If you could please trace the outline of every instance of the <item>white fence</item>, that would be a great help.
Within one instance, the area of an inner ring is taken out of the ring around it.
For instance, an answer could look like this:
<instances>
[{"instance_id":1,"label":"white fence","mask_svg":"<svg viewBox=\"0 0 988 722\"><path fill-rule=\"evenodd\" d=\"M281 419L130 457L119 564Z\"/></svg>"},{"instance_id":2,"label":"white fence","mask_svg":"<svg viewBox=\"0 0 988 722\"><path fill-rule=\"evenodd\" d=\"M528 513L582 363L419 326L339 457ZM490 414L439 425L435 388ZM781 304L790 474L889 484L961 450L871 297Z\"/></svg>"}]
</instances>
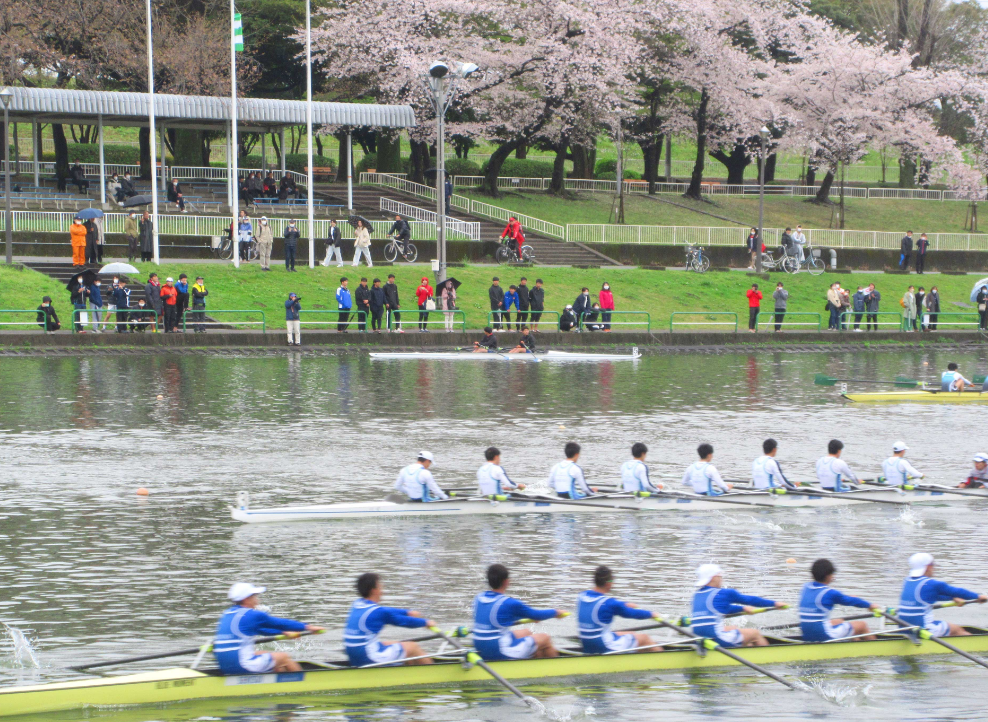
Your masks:
<instances>
[{"instance_id":1,"label":"white fence","mask_svg":"<svg viewBox=\"0 0 988 722\"><path fill-rule=\"evenodd\" d=\"M380 197L380 210L394 214L398 214L437 225L437 214L396 200ZM444 216L444 224L448 238L449 237L475 241L480 241L480 223L463 221Z\"/></svg>"},{"instance_id":2,"label":"white fence","mask_svg":"<svg viewBox=\"0 0 988 722\"><path fill-rule=\"evenodd\" d=\"M135 174L140 174L140 165L106 163L104 167L108 176L114 173L122 175L128 172ZM16 162L10 161L12 173L25 175L34 175L34 162L29 160L21 160ZM86 176L99 177L99 163L80 163ZM39 173L52 176L55 174L55 162L45 161L47 162L39 162ZM0 169L5 173L7 161L0 161ZM70 167L76 164L70 163Z\"/></svg>"}]
</instances>

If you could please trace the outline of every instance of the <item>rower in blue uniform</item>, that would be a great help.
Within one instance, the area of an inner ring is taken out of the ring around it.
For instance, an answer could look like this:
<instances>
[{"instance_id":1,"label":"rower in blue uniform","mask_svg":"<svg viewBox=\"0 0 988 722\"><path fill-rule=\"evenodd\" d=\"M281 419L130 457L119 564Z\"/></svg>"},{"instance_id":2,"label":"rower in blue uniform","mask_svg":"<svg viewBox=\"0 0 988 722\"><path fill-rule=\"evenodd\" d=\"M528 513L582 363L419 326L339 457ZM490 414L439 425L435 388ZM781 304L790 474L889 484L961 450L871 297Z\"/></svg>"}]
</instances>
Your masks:
<instances>
[{"instance_id":1,"label":"rower in blue uniform","mask_svg":"<svg viewBox=\"0 0 988 722\"><path fill-rule=\"evenodd\" d=\"M834 606L838 604L875 610L881 607L862 599L846 595L829 586L833 580L836 568L828 559L818 559L811 566L812 581L805 584L801 593L799 609L800 623L803 639L812 642L824 642L851 637L858 639L875 640L873 635L865 636L870 631L867 622L858 620L852 621L830 618Z\"/></svg>"},{"instance_id":2,"label":"rower in blue uniform","mask_svg":"<svg viewBox=\"0 0 988 722\"><path fill-rule=\"evenodd\" d=\"M646 456L648 451L647 446L643 443L637 442L631 447L632 459L623 463L620 470L621 471L622 487L624 491L640 493L658 493L663 488L661 484L656 485L650 481L648 468L645 463Z\"/></svg>"},{"instance_id":3,"label":"rower in blue uniform","mask_svg":"<svg viewBox=\"0 0 988 722\"><path fill-rule=\"evenodd\" d=\"M422 657L425 653L417 642L380 642L380 633L386 624L408 628L418 628L435 626L434 621L425 619L418 612L380 605L383 589L379 575L372 573L364 573L356 580L356 588L360 598L353 603L344 632L343 641L351 666L359 667L373 664L387 666L432 664L432 658Z\"/></svg>"},{"instance_id":4,"label":"rower in blue uniform","mask_svg":"<svg viewBox=\"0 0 988 722\"><path fill-rule=\"evenodd\" d=\"M963 392L966 385L974 388L974 384L959 372L957 363L949 362L946 371L942 374L941 383L941 390L945 392ZM988 378L985 382L988 383Z\"/></svg>"},{"instance_id":5,"label":"rower in blue uniform","mask_svg":"<svg viewBox=\"0 0 988 722\"><path fill-rule=\"evenodd\" d=\"M292 620L275 617L258 609L259 595L267 589L252 584L240 582L232 585L227 596L234 604L221 615L213 643L213 653L222 672L227 675L246 675L301 671L300 665L286 652L256 652L254 645L256 637L282 635L291 638L303 631L319 631L321 627Z\"/></svg>"},{"instance_id":6,"label":"rower in blue uniform","mask_svg":"<svg viewBox=\"0 0 988 722\"><path fill-rule=\"evenodd\" d=\"M531 608L519 600L505 594L510 582L509 570L501 564L492 564L487 571L487 580L491 589L477 595L474 601L473 615L474 619L473 637L475 649L485 661L557 657L558 653L548 634L524 629L511 630L511 626L525 619L540 621L564 616L565 612L553 609L542 610Z\"/></svg>"},{"instance_id":7,"label":"rower in blue uniform","mask_svg":"<svg viewBox=\"0 0 988 722\"><path fill-rule=\"evenodd\" d=\"M549 483L559 497L566 499L581 499L597 492L597 488L588 487L582 468L576 463L579 458L581 449L580 445L574 442L570 442L565 445L564 450L566 460L555 465L550 472Z\"/></svg>"},{"instance_id":8,"label":"rower in blue uniform","mask_svg":"<svg viewBox=\"0 0 988 722\"><path fill-rule=\"evenodd\" d=\"M525 484L517 484L510 479L500 464L500 450L492 446L485 450L486 463L477 471L478 486L480 495L491 497L500 495L507 491L526 489Z\"/></svg>"},{"instance_id":9,"label":"rower in blue uniform","mask_svg":"<svg viewBox=\"0 0 988 722\"><path fill-rule=\"evenodd\" d=\"M696 570L696 591L693 598L692 611L692 630L694 634L715 640L722 647L753 646L767 646L768 642L758 629L751 628L740 628L725 625L725 615L740 612L753 613L756 607L785 607L783 603L764 598L742 594L734 589L722 587L722 569L715 564L703 564Z\"/></svg>"},{"instance_id":10,"label":"rower in blue uniform","mask_svg":"<svg viewBox=\"0 0 988 722\"><path fill-rule=\"evenodd\" d=\"M855 482L859 480L845 461L840 458L844 447L843 443L839 440L833 439L828 444L828 455L820 458L816 463L816 471L819 482L822 489L833 492L842 492L851 491L854 487L850 486L847 482Z\"/></svg>"},{"instance_id":11,"label":"rower in blue uniform","mask_svg":"<svg viewBox=\"0 0 988 722\"><path fill-rule=\"evenodd\" d=\"M753 487L757 489L780 488L797 488L784 475L775 457L778 450L778 444L776 440L770 438L763 441L763 455L755 460L752 465L752 477Z\"/></svg>"},{"instance_id":12,"label":"rower in blue uniform","mask_svg":"<svg viewBox=\"0 0 988 722\"><path fill-rule=\"evenodd\" d=\"M716 468L712 463L714 449L709 443L703 443L697 449L700 460L692 464L686 471L682 479L682 485L691 486L696 494L714 496L729 492L732 486L724 482Z\"/></svg>"},{"instance_id":13,"label":"rower in blue uniform","mask_svg":"<svg viewBox=\"0 0 988 722\"><path fill-rule=\"evenodd\" d=\"M924 478L924 474L915 469L905 457L905 453L909 447L902 441L896 441L893 446L893 455L882 462L883 480L885 484L896 486L905 486L910 478Z\"/></svg>"},{"instance_id":14,"label":"rower in blue uniform","mask_svg":"<svg viewBox=\"0 0 988 722\"><path fill-rule=\"evenodd\" d=\"M926 629L934 637L957 636L969 636L970 632L960 625L933 619L932 613L935 602L952 601L961 606L970 601L988 602L988 596L976 593L963 588L951 586L945 582L933 578L934 570L934 557L926 553L916 553L911 556L908 562L910 573L904 584L900 600L898 617L905 622Z\"/></svg>"},{"instance_id":15,"label":"rower in blue uniform","mask_svg":"<svg viewBox=\"0 0 988 722\"><path fill-rule=\"evenodd\" d=\"M450 498L436 483L433 476L429 470L433 462L433 455L427 451L420 451L416 462L402 469L395 484L395 490L404 493L410 501L419 502L435 501Z\"/></svg>"},{"instance_id":16,"label":"rower in blue uniform","mask_svg":"<svg viewBox=\"0 0 988 722\"><path fill-rule=\"evenodd\" d=\"M598 566L594 573L594 588L583 592L578 596L577 613L580 637L584 653L591 654L600 654L623 651L632 652L657 652L662 650L661 646L654 645L650 637L645 634L628 631L611 631L614 616L642 620L654 618L655 614L647 610L637 609L634 604L625 603L609 595L613 584L613 573L607 566Z\"/></svg>"}]
</instances>

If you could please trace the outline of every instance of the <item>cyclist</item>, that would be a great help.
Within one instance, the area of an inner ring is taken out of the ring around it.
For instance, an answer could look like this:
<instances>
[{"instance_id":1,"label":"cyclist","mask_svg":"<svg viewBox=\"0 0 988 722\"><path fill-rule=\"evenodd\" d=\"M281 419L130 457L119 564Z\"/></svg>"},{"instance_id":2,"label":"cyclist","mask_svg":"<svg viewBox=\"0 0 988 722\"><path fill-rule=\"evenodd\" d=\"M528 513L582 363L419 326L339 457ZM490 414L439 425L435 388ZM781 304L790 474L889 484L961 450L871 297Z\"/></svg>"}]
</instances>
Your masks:
<instances>
[{"instance_id":1,"label":"cyclist","mask_svg":"<svg viewBox=\"0 0 988 722\"><path fill-rule=\"evenodd\" d=\"M396 214L394 222L389 231L389 235L394 236L396 245L400 245L401 252L404 257L408 252L407 244L410 240L410 228L408 222L402 218L400 214Z\"/></svg>"},{"instance_id":2,"label":"cyclist","mask_svg":"<svg viewBox=\"0 0 988 722\"><path fill-rule=\"evenodd\" d=\"M524 237L521 225L516 218L512 216L509 219L508 223L501 236L499 241L503 242L506 236L509 240L509 246L518 256L518 260L523 260L522 253L522 247L524 243Z\"/></svg>"}]
</instances>

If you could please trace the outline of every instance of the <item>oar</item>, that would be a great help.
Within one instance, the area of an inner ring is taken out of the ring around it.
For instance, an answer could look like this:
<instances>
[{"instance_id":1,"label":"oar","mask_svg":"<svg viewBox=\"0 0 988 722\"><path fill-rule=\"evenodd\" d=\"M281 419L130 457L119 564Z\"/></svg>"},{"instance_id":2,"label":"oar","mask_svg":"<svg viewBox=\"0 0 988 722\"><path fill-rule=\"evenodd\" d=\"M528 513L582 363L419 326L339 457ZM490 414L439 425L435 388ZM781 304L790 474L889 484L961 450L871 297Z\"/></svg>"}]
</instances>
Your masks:
<instances>
[{"instance_id":1,"label":"oar","mask_svg":"<svg viewBox=\"0 0 988 722\"><path fill-rule=\"evenodd\" d=\"M814 385L833 386L839 382L863 383L889 385L893 385L897 387L916 387L922 385L920 381L899 376L893 381L861 379L842 379L831 377L821 373L815 374Z\"/></svg>"},{"instance_id":2,"label":"oar","mask_svg":"<svg viewBox=\"0 0 988 722\"><path fill-rule=\"evenodd\" d=\"M778 607L756 608L751 612L737 612L724 615L724 618L747 616L790 608L788 604L783 607ZM663 626L663 625L656 623L655 623L617 630L621 632L635 632L651 630ZM675 623L680 626L687 627L691 624L691 618L684 616L680 616ZM785 628L785 625L780 627L768 627L763 629L776 629ZM580 639L580 637L576 636L569 639ZM869 617L873 615L864 615Z\"/></svg>"},{"instance_id":3,"label":"oar","mask_svg":"<svg viewBox=\"0 0 988 722\"><path fill-rule=\"evenodd\" d=\"M870 619L880 615L879 609L873 612L841 617L844 621L855 621L859 620ZM801 621L796 621L789 624L771 626L762 628L763 631L772 631L785 629L801 625ZM943 602L934 604L933 609L939 609L957 606L956 602L951 601L949 602ZM897 611L891 607L884 610L893 614ZM976 603L973 599L970 603Z\"/></svg>"},{"instance_id":4,"label":"oar","mask_svg":"<svg viewBox=\"0 0 988 722\"><path fill-rule=\"evenodd\" d=\"M646 507L640 507L614 506L578 500L572 500L536 495L525 495L511 494L510 499L536 501L557 504L602 508L618 511L666 511L662 509L650 509ZM772 504L751 503L725 500L704 496L662 492L663 494L676 498L684 498L730 504L734 506L758 506L774 508ZM595 497L587 497L592 499Z\"/></svg>"},{"instance_id":5,"label":"oar","mask_svg":"<svg viewBox=\"0 0 988 722\"><path fill-rule=\"evenodd\" d=\"M919 629L918 636L922 639L932 641L983 667L988 668L988 663L981 659L951 644L931 635L927 629ZM903 627L914 626L909 624L897 617L887 612L878 610L882 616Z\"/></svg>"},{"instance_id":6,"label":"oar","mask_svg":"<svg viewBox=\"0 0 988 722\"><path fill-rule=\"evenodd\" d=\"M529 706L534 707L539 704L535 699L525 695L516 687L495 671L474 651L467 651L465 647L456 639L443 633L438 627L430 627L430 630L434 632L438 636L443 637L459 650L466 652L466 658L467 662L478 665L493 678L517 697L523 701Z\"/></svg>"},{"instance_id":7,"label":"oar","mask_svg":"<svg viewBox=\"0 0 988 722\"><path fill-rule=\"evenodd\" d=\"M171 652L133 657L72 667L68 668L78 671L83 671L95 668L159 659L196 654L205 651L211 651L212 643L195 647ZM261 638L254 640L254 644L260 644L318 634L323 634L327 630L319 630L315 631L306 631L288 636L284 634L275 636Z\"/></svg>"},{"instance_id":8,"label":"oar","mask_svg":"<svg viewBox=\"0 0 988 722\"><path fill-rule=\"evenodd\" d=\"M954 494L958 495L971 496L978 498L986 498L985 495L970 491L967 491L937 484L910 484L903 488L907 490L912 490L931 491ZM867 484L880 487L890 488L887 484L883 484L877 480L866 480Z\"/></svg>"},{"instance_id":9,"label":"oar","mask_svg":"<svg viewBox=\"0 0 988 722\"><path fill-rule=\"evenodd\" d=\"M535 362L537 363L541 363L541 359L538 358L533 350L526 346L525 345L526 353L530 353L533 357Z\"/></svg>"},{"instance_id":10,"label":"oar","mask_svg":"<svg viewBox=\"0 0 988 722\"><path fill-rule=\"evenodd\" d=\"M905 500L899 501L887 499L872 499L856 498L853 496L847 496L841 492L832 492L825 490L794 490L779 488L774 488L766 490L771 494L782 495L787 494L826 497L846 498L850 500L862 503L883 503L898 506L907 506L910 502Z\"/></svg>"},{"instance_id":11,"label":"oar","mask_svg":"<svg viewBox=\"0 0 988 722\"><path fill-rule=\"evenodd\" d=\"M705 649L719 652L741 664L746 666L794 690L799 689L796 685L788 681L766 669L717 644L713 639L706 638L702 643ZM683 636L690 637L694 637L691 633L684 629L678 626L665 621L659 617L655 617L656 622L661 626L671 629Z\"/></svg>"}]
</instances>

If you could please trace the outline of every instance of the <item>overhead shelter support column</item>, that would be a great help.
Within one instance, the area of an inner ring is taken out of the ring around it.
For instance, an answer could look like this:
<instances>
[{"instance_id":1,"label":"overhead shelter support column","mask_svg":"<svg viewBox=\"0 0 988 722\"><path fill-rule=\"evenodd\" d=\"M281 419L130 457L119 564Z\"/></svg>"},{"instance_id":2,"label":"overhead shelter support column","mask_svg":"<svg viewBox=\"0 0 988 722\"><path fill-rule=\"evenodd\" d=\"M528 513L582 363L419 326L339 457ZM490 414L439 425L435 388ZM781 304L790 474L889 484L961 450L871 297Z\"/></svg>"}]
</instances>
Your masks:
<instances>
[{"instance_id":1,"label":"overhead shelter support column","mask_svg":"<svg viewBox=\"0 0 988 722\"><path fill-rule=\"evenodd\" d=\"M100 201L101 205L106 205L106 180L104 146L104 138L102 113L98 117L98 134L99 156L99 170L100 192Z\"/></svg>"},{"instance_id":2,"label":"overhead shelter support column","mask_svg":"<svg viewBox=\"0 0 988 722\"><path fill-rule=\"evenodd\" d=\"M34 186L40 186L40 154L41 136L39 124L35 118L32 122L32 146L33 156Z\"/></svg>"},{"instance_id":3,"label":"overhead shelter support column","mask_svg":"<svg viewBox=\"0 0 988 722\"><path fill-rule=\"evenodd\" d=\"M285 131L283 126L280 130L280 137L281 159L281 173L283 176L286 172L286 159L285 136Z\"/></svg>"},{"instance_id":4,"label":"overhead shelter support column","mask_svg":"<svg viewBox=\"0 0 988 722\"><path fill-rule=\"evenodd\" d=\"M267 155L266 148L266 131L261 131L261 167L262 171L267 171L266 159Z\"/></svg>"}]
</instances>

